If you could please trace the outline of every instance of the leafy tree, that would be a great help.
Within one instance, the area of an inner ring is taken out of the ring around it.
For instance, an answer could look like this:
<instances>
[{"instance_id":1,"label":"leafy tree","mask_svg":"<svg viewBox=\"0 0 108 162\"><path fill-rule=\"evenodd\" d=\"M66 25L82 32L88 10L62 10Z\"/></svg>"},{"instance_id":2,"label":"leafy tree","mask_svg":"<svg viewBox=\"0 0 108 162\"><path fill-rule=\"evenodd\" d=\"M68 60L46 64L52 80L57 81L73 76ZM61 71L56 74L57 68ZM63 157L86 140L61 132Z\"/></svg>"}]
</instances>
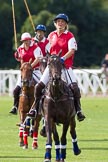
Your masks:
<instances>
[{"instance_id":1,"label":"leafy tree","mask_svg":"<svg viewBox=\"0 0 108 162\"><path fill-rule=\"evenodd\" d=\"M69 17L70 20L69 25L69 29L73 32L78 43L78 50L75 56L75 66L90 67L95 65L99 67L101 60L108 51L108 27L107 29L108 23L108 1L106 0L77 0L79 1L74 0L68 1L70 0L64 0L60 1L56 0L27 0L27 2L30 12L31 13L34 25L41 24L39 23L46 25L47 27L47 31L46 35L47 35L53 30L54 30L53 20L54 16L58 14L59 13L66 13ZM14 58L13 55L14 49L15 51L14 44L13 19L12 16L12 6L11 1L7 0L0 0L0 12L1 20L0 45L0 52L1 56L0 63L0 68L14 68L18 65ZM28 12L25 5L24 1L18 1L14 0L16 27L18 42L18 46L20 42L20 37L22 32L27 31L31 33L33 37L34 35L34 31L29 18Z\"/></svg>"}]
</instances>

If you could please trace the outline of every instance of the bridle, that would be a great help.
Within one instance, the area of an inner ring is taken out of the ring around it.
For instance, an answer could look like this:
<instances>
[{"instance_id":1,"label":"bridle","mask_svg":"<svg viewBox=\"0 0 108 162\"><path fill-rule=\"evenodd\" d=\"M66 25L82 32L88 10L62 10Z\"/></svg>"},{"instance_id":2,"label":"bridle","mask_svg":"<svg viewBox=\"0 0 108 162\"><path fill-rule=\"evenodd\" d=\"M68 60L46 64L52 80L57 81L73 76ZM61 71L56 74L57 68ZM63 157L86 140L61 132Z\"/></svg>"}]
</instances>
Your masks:
<instances>
[{"instance_id":1,"label":"bridle","mask_svg":"<svg viewBox=\"0 0 108 162\"><path fill-rule=\"evenodd\" d=\"M30 63L28 62L26 62L22 64L21 69L21 83L23 88L23 86L26 87L30 87L32 84L33 80L33 76L32 73L33 75L33 70ZM25 74L22 73L25 72Z\"/></svg>"},{"instance_id":2,"label":"bridle","mask_svg":"<svg viewBox=\"0 0 108 162\"><path fill-rule=\"evenodd\" d=\"M50 98L48 94L47 97L48 97L52 100L54 101L52 102L58 102L63 100L67 98L62 98L61 100L61 96L64 96L66 93L64 89L64 84L62 79L61 78L61 77L63 66L60 60L60 57L55 55L52 55L49 59L48 63L49 69L49 74L50 78L49 85L50 89L49 87L50 94Z\"/></svg>"}]
</instances>

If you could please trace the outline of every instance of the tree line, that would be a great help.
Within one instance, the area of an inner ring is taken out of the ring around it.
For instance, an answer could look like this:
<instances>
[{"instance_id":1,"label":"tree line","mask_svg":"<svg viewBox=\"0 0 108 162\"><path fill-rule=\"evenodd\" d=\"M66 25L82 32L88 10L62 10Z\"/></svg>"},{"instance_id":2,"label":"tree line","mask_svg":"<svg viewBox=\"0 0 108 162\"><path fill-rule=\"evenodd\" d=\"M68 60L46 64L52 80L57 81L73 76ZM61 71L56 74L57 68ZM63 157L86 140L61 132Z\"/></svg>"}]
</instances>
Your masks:
<instances>
[{"instance_id":1,"label":"tree line","mask_svg":"<svg viewBox=\"0 0 108 162\"><path fill-rule=\"evenodd\" d=\"M78 44L78 50L76 53L74 66L77 67L99 67L104 56L108 51L108 8L108 4L107 0L78 0L80 1L72 0L64 0L60 1L56 0L26 0L30 12L32 17L32 20L35 26L39 24L43 24L47 26L47 31L46 36L53 30L55 29L53 23L53 18L59 13L66 13L69 17L69 30L74 33L76 39ZM13 27L12 4L12 0L0 0L0 17L1 21L0 30L0 53L1 57L0 62L0 69L9 69L11 68L16 69L19 67L17 61L15 61L13 54L15 50L14 29ZM35 34L27 9L23 0L19 1L14 0L15 22L17 34L17 46L21 45L20 44L20 37L22 33L26 31L31 33L33 37Z\"/></svg>"}]
</instances>

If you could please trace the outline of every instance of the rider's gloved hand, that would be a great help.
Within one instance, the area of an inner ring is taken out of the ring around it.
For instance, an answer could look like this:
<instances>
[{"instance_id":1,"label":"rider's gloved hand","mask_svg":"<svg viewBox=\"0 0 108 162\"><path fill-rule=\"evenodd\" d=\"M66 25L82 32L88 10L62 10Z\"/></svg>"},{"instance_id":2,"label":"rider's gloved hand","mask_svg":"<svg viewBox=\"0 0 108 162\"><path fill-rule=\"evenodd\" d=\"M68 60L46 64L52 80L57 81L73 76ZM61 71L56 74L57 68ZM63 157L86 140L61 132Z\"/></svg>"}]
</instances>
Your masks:
<instances>
[{"instance_id":1,"label":"rider's gloved hand","mask_svg":"<svg viewBox=\"0 0 108 162\"><path fill-rule=\"evenodd\" d=\"M63 57L61 57L60 60L62 64L64 64L65 58Z\"/></svg>"}]
</instances>

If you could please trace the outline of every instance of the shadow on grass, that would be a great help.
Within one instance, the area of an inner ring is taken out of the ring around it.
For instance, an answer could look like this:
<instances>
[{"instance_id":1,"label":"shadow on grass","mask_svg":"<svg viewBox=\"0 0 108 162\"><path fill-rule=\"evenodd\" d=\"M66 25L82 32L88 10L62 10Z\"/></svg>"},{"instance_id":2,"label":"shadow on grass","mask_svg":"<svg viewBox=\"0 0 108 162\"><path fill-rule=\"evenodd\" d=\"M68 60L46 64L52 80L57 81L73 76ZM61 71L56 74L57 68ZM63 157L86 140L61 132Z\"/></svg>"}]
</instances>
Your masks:
<instances>
[{"instance_id":1,"label":"shadow on grass","mask_svg":"<svg viewBox=\"0 0 108 162\"><path fill-rule=\"evenodd\" d=\"M84 140L80 140L78 141L87 142L103 142L108 141L108 139L82 139Z\"/></svg>"},{"instance_id":2,"label":"shadow on grass","mask_svg":"<svg viewBox=\"0 0 108 162\"><path fill-rule=\"evenodd\" d=\"M31 157L27 156L0 156L0 158L20 158L18 159L23 158L30 158L28 159L36 158L40 158L40 159L44 157L31 156L33 157L29 156Z\"/></svg>"},{"instance_id":3,"label":"shadow on grass","mask_svg":"<svg viewBox=\"0 0 108 162\"><path fill-rule=\"evenodd\" d=\"M108 152L108 148L98 147L92 147L86 148L88 147L83 147L80 149L85 150L107 150Z\"/></svg>"}]
</instances>

